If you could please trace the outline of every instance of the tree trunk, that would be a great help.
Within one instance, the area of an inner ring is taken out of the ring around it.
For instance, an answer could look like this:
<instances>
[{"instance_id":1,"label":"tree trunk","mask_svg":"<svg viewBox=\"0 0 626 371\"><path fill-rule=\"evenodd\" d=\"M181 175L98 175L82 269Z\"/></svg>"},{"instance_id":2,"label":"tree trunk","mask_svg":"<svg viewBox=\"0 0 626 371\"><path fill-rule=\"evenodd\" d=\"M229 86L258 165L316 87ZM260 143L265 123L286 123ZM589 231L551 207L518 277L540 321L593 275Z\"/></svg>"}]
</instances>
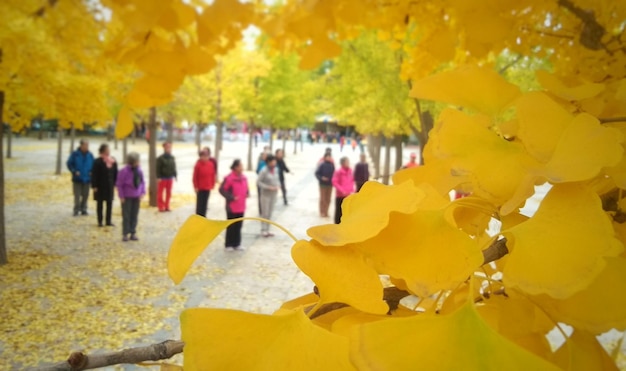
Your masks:
<instances>
[{"instance_id":1,"label":"tree trunk","mask_svg":"<svg viewBox=\"0 0 626 371\"><path fill-rule=\"evenodd\" d=\"M72 122L70 130L70 141L69 152L69 156L74 151L75 135L75 126Z\"/></svg>"},{"instance_id":2,"label":"tree trunk","mask_svg":"<svg viewBox=\"0 0 626 371\"><path fill-rule=\"evenodd\" d=\"M254 137L255 133L254 120L255 119L251 118L248 132L249 132L248 144L247 163L247 171L252 171L253 167L252 160L253 156L252 156Z\"/></svg>"},{"instance_id":3,"label":"tree trunk","mask_svg":"<svg viewBox=\"0 0 626 371\"><path fill-rule=\"evenodd\" d=\"M136 123L133 123L133 130L131 138L132 140L131 142L134 146L137 135L137 128L138 130Z\"/></svg>"},{"instance_id":4,"label":"tree trunk","mask_svg":"<svg viewBox=\"0 0 626 371\"><path fill-rule=\"evenodd\" d=\"M157 131L158 129L156 119L156 115L157 111L155 107L151 107L149 111L149 117L148 128L150 132L149 141L149 175L150 173L149 182L149 204L152 208L157 206L157 188L156 165L156 145L158 133Z\"/></svg>"},{"instance_id":5,"label":"tree trunk","mask_svg":"<svg viewBox=\"0 0 626 371\"><path fill-rule=\"evenodd\" d=\"M222 146L221 144L223 140L223 132L224 124L220 121L218 121L216 126L217 130L215 142L215 148L214 153L215 153L214 157L219 164L219 160L221 152ZM216 174L216 179L219 179L217 172ZM218 120L220 119L218 115ZM221 115L221 112L218 114Z\"/></svg>"},{"instance_id":6,"label":"tree trunk","mask_svg":"<svg viewBox=\"0 0 626 371\"><path fill-rule=\"evenodd\" d=\"M301 131L299 138L300 144L300 149L301 153L303 151L304 143L304 134L303 136Z\"/></svg>"},{"instance_id":7,"label":"tree trunk","mask_svg":"<svg viewBox=\"0 0 626 371\"><path fill-rule=\"evenodd\" d=\"M126 161L127 156L128 152L128 148L127 144L128 140L128 136L127 136L123 138L122 145L122 157L121 161L118 161L119 164L124 164Z\"/></svg>"},{"instance_id":8,"label":"tree trunk","mask_svg":"<svg viewBox=\"0 0 626 371\"><path fill-rule=\"evenodd\" d=\"M389 184L390 174L390 166L391 160L390 156L391 154L391 143L392 141L391 137L385 137L385 158L383 174L382 181L383 184L387 185Z\"/></svg>"},{"instance_id":9,"label":"tree trunk","mask_svg":"<svg viewBox=\"0 0 626 371\"><path fill-rule=\"evenodd\" d=\"M167 141L171 143L173 142L174 138L173 133L174 135L174 124L172 123L168 123L166 124L167 132Z\"/></svg>"},{"instance_id":10,"label":"tree trunk","mask_svg":"<svg viewBox=\"0 0 626 371\"><path fill-rule=\"evenodd\" d=\"M58 141L57 152L56 167L55 172L56 176L61 174L62 162L62 151L63 133L63 129L59 124L57 129L58 135Z\"/></svg>"},{"instance_id":11,"label":"tree trunk","mask_svg":"<svg viewBox=\"0 0 626 371\"><path fill-rule=\"evenodd\" d=\"M110 124L109 125L107 128L107 142L109 142L113 140L114 134L113 136L114 130L113 126L114 125Z\"/></svg>"},{"instance_id":12,"label":"tree trunk","mask_svg":"<svg viewBox=\"0 0 626 371\"><path fill-rule=\"evenodd\" d=\"M38 133L38 140L43 140L43 126L41 120L40 123L40 127Z\"/></svg>"},{"instance_id":13,"label":"tree trunk","mask_svg":"<svg viewBox=\"0 0 626 371\"><path fill-rule=\"evenodd\" d=\"M298 140L298 135L296 134L294 134L293 143L294 141L294 149L293 153L294 155L297 154Z\"/></svg>"},{"instance_id":14,"label":"tree trunk","mask_svg":"<svg viewBox=\"0 0 626 371\"><path fill-rule=\"evenodd\" d=\"M9 129L7 133L7 143L6 158L12 158L12 139L13 135L12 134L12 130L10 126L9 125ZM1 157L1 153L0 151L0 155ZM1 129L4 130L4 128ZM0 123L2 122L1 120Z\"/></svg>"},{"instance_id":15,"label":"tree trunk","mask_svg":"<svg viewBox=\"0 0 626 371\"><path fill-rule=\"evenodd\" d=\"M374 178L377 179L381 178L380 166L382 139L382 135L378 134L372 138L374 142L373 151L374 170L375 170Z\"/></svg>"},{"instance_id":16,"label":"tree trunk","mask_svg":"<svg viewBox=\"0 0 626 371\"><path fill-rule=\"evenodd\" d=\"M221 62L218 63L215 70L215 76L217 88L216 92L217 98L215 103L216 105L216 128L215 151L215 159L219 164L219 156L222 149L223 135L223 131L224 125L222 121L222 109L221 105L222 101L221 78ZM215 178L219 180L219 176L216 171Z\"/></svg>"},{"instance_id":17,"label":"tree trunk","mask_svg":"<svg viewBox=\"0 0 626 371\"><path fill-rule=\"evenodd\" d=\"M395 164L394 171L398 171L403 165L403 146L402 135L397 135L394 137L395 153Z\"/></svg>"},{"instance_id":18,"label":"tree trunk","mask_svg":"<svg viewBox=\"0 0 626 371\"><path fill-rule=\"evenodd\" d=\"M4 91L0 91L0 128L1 126L0 135L0 266L8 263L6 244L5 221L4 205L5 200L5 196L4 165L4 160L1 155L3 151L3 138L4 128L2 124L3 122Z\"/></svg>"},{"instance_id":19,"label":"tree trunk","mask_svg":"<svg viewBox=\"0 0 626 371\"><path fill-rule=\"evenodd\" d=\"M284 153L286 149L287 135L288 134L283 133L283 142L282 149L283 153Z\"/></svg>"},{"instance_id":20,"label":"tree trunk","mask_svg":"<svg viewBox=\"0 0 626 371\"><path fill-rule=\"evenodd\" d=\"M114 150L118 150L118 139L116 135L113 136L114 140L113 138L114 146Z\"/></svg>"},{"instance_id":21,"label":"tree trunk","mask_svg":"<svg viewBox=\"0 0 626 371\"><path fill-rule=\"evenodd\" d=\"M202 125L201 123L197 123L196 126L196 136L195 140L198 152L199 153L201 149L202 141L201 134L202 136Z\"/></svg>"}]
</instances>

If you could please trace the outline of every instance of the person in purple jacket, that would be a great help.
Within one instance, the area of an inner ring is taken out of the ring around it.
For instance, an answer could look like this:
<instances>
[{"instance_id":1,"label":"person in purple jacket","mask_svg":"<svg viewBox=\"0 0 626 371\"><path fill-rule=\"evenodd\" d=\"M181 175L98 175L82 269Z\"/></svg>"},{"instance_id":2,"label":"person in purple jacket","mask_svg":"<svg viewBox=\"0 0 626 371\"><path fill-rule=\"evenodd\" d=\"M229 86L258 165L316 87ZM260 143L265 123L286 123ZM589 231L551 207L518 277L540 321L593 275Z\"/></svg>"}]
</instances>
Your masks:
<instances>
[{"instance_id":1,"label":"person in purple jacket","mask_svg":"<svg viewBox=\"0 0 626 371\"><path fill-rule=\"evenodd\" d=\"M122 206L123 232L123 242L128 240L137 241L136 230L138 219L140 201L145 192L145 184L143 174L139 166L139 154L132 152L127 155L127 164L118 174L116 184L118 190L119 198Z\"/></svg>"}]
</instances>

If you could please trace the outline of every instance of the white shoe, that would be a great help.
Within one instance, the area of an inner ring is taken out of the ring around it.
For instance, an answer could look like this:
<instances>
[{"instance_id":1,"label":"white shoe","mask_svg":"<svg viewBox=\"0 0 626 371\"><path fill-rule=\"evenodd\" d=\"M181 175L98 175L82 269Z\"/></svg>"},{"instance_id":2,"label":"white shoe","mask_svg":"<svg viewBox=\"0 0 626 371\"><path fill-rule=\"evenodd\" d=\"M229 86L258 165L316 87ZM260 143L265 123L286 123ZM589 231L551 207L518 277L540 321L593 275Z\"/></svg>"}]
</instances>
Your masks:
<instances>
[{"instance_id":1,"label":"white shoe","mask_svg":"<svg viewBox=\"0 0 626 371\"><path fill-rule=\"evenodd\" d=\"M230 251L234 251L236 249L233 247L227 246L226 248L225 246L225 251L230 252Z\"/></svg>"},{"instance_id":2,"label":"white shoe","mask_svg":"<svg viewBox=\"0 0 626 371\"><path fill-rule=\"evenodd\" d=\"M237 246L239 247L234 247L233 250L236 251L244 251L246 250L245 247L241 246Z\"/></svg>"}]
</instances>

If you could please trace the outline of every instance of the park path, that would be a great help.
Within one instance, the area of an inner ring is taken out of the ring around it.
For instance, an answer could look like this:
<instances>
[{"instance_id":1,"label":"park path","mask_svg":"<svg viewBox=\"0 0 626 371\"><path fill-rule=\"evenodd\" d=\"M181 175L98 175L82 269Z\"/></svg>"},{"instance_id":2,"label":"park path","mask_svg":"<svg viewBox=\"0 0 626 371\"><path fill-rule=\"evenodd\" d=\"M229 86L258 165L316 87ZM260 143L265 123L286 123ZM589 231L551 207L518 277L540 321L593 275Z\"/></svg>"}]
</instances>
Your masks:
<instances>
[{"instance_id":1,"label":"park path","mask_svg":"<svg viewBox=\"0 0 626 371\"><path fill-rule=\"evenodd\" d=\"M53 175L56 146L54 139L39 141L27 137L14 140L14 158L6 161L7 202L6 211L10 265L0 268L0 313L7 313L0 326L0 369L20 368L64 359L70 351L99 352L181 338L178 317L183 308L194 307L228 308L268 314L276 310L282 302L310 292L314 284L294 265L290 255L292 240L277 229L273 238L260 238L260 222L245 221L243 229L244 252L224 251L222 234L203 253L183 282L176 287L167 277L166 258L169 246L179 227L196 210L191 177L197 154L194 144L176 142L173 147L180 173L174 187L171 213L158 213L155 208L148 208L146 199L140 211L138 233L141 240L136 243L121 243L121 215L118 201L114 201L113 228L96 227L95 202L89 202L89 217L73 217L70 178L65 168L61 176ZM294 155L292 143L288 143L286 161L293 174L287 174L289 206L277 203L273 218L299 238L306 238L306 228L332 221L318 217L318 187L313 174L317 162L324 152L325 144L306 145ZM222 179L234 158L247 159L247 142L225 142L219 165ZM224 200L216 190L211 195L207 218L225 219ZM258 216L255 181L256 173L246 173L250 183L252 196L248 201L247 216ZM139 152L147 179L147 143L138 141L128 149ZM96 152L102 138L91 138L91 152ZM359 152L343 149L354 163ZM121 143L112 154L121 161ZM338 145L331 145L336 159L341 156ZM254 166L259 152L265 143L260 143L254 152ZM67 141L64 145L64 162L69 149ZM123 369L140 369L125 365Z\"/></svg>"}]
</instances>

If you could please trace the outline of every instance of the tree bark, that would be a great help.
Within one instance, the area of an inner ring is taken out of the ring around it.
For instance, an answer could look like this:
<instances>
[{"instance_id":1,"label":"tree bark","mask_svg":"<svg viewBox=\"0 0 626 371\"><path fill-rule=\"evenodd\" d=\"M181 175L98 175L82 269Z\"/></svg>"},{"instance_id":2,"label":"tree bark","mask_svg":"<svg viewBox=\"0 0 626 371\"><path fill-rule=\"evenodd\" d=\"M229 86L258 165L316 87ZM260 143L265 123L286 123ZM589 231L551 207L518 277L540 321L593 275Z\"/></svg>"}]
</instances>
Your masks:
<instances>
[{"instance_id":1,"label":"tree bark","mask_svg":"<svg viewBox=\"0 0 626 371\"><path fill-rule=\"evenodd\" d=\"M148 128L150 133L149 138L149 175L150 173L149 182L149 204L152 208L157 206L157 188L156 165L156 145L158 133L157 131L158 129L157 125L156 118L157 111L155 107L151 107L149 111L149 117Z\"/></svg>"},{"instance_id":2,"label":"tree bark","mask_svg":"<svg viewBox=\"0 0 626 371\"><path fill-rule=\"evenodd\" d=\"M63 132L63 128L62 128L59 123L57 128L58 138L57 155L55 172L56 176L61 174L62 164L62 152Z\"/></svg>"},{"instance_id":3,"label":"tree bark","mask_svg":"<svg viewBox=\"0 0 626 371\"><path fill-rule=\"evenodd\" d=\"M293 153L294 155L297 154L298 138L298 137L297 133L294 133L294 139L293 137L294 145L294 149Z\"/></svg>"},{"instance_id":4,"label":"tree bark","mask_svg":"<svg viewBox=\"0 0 626 371\"><path fill-rule=\"evenodd\" d=\"M74 149L75 137L75 126L72 122L70 129L70 142L68 156L69 154L70 156Z\"/></svg>"},{"instance_id":5,"label":"tree bark","mask_svg":"<svg viewBox=\"0 0 626 371\"><path fill-rule=\"evenodd\" d=\"M114 134L113 136L114 130L113 125L111 124L109 124L107 128L107 141L109 142L113 140Z\"/></svg>"},{"instance_id":6,"label":"tree bark","mask_svg":"<svg viewBox=\"0 0 626 371\"><path fill-rule=\"evenodd\" d=\"M157 344L153 344L149 346L126 349L118 352L112 352L99 354L87 355L81 352L75 352L71 354L67 360L53 365L36 368L32 371L75 371L99 368L122 364L135 364L147 361L154 361L167 359L183 351L184 343L181 341L168 340Z\"/></svg>"},{"instance_id":7,"label":"tree bark","mask_svg":"<svg viewBox=\"0 0 626 371\"><path fill-rule=\"evenodd\" d=\"M373 153L374 168L375 172L374 177L375 179L379 179L381 175L380 170L380 164L382 140L382 135L378 134L372 138L374 140Z\"/></svg>"},{"instance_id":8,"label":"tree bark","mask_svg":"<svg viewBox=\"0 0 626 371\"><path fill-rule=\"evenodd\" d=\"M252 155L255 132L254 120L255 119L251 118L248 133L249 131L248 143L247 164L247 171L252 171L253 167L252 160L253 156Z\"/></svg>"},{"instance_id":9,"label":"tree bark","mask_svg":"<svg viewBox=\"0 0 626 371\"><path fill-rule=\"evenodd\" d=\"M12 140L13 134L11 128L9 124L9 129L7 133L7 143L6 158L10 159L11 157L12 159ZM0 156L2 152L0 150ZM0 122L1 123L2 123L1 119ZM4 130L4 128L1 129Z\"/></svg>"},{"instance_id":10,"label":"tree bark","mask_svg":"<svg viewBox=\"0 0 626 371\"><path fill-rule=\"evenodd\" d=\"M3 120L4 92L0 90L0 127L1 125L0 134L0 266L8 263L6 243L5 222L5 215L4 211L5 201L5 192L4 169L4 160L1 155L3 151L3 140L4 128L2 124Z\"/></svg>"},{"instance_id":11,"label":"tree bark","mask_svg":"<svg viewBox=\"0 0 626 371\"><path fill-rule=\"evenodd\" d=\"M286 150L287 134L283 133L283 143L282 148L283 154Z\"/></svg>"},{"instance_id":12,"label":"tree bark","mask_svg":"<svg viewBox=\"0 0 626 371\"><path fill-rule=\"evenodd\" d=\"M137 128L138 130L136 123L133 123L133 130L131 138L132 140L131 142L134 146L137 135Z\"/></svg>"},{"instance_id":13,"label":"tree bark","mask_svg":"<svg viewBox=\"0 0 626 371\"><path fill-rule=\"evenodd\" d=\"M173 134L174 130L174 124L172 123L168 123L166 124L167 132L167 141L171 143L173 142L174 138Z\"/></svg>"},{"instance_id":14,"label":"tree bark","mask_svg":"<svg viewBox=\"0 0 626 371\"><path fill-rule=\"evenodd\" d=\"M196 136L195 140L198 152L199 153L201 149L202 142L201 138L202 130L202 125L199 121L196 125Z\"/></svg>"},{"instance_id":15,"label":"tree bark","mask_svg":"<svg viewBox=\"0 0 626 371\"><path fill-rule=\"evenodd\" d=\"M402 136L397 134L394 138L395 152L395 164L394 171L398 171L403 165L403 145Z\"/></svg>"},{"instance_id":16,"label":"tree bark","mask_svg":"<svg viewBox=\"0 0 626 371\"><path fill-rule=\"evenodd\" d=\"M391 158L390 159L391 152L391 143L392 141L391 137L385 137L385 158L383 174L382 179L382 183L386 185L390 184L389 183L390 173L390 168Z\"/></svg>"}]
</instances>

